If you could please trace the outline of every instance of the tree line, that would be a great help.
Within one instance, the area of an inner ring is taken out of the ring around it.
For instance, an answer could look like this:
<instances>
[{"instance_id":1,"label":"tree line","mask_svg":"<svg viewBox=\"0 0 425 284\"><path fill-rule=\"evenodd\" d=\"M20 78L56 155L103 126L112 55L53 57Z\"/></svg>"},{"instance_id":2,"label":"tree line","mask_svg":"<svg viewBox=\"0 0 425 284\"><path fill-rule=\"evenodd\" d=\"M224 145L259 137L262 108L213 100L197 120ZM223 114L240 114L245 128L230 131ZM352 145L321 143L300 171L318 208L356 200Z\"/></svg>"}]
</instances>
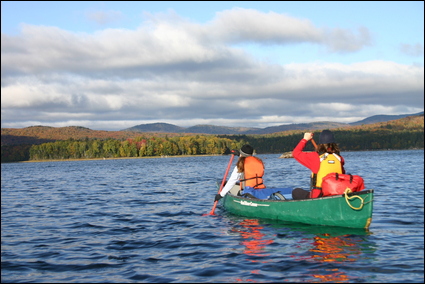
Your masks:
<instances>
[{"instance_id":1,"label":"tree line","mask_svg":"<svg viewBox=\"0 0 425 284\"><path fill-rule=\"evenodd\" d=\"M237 141L226 138L220 138L216 136L197 136L167 137L155 137L147 138L142 136L122 141L115 139L108 139L104 140L98 139L91 139L77 140L71 139L40 144L31 146L29 150L29 160L73 159L110 158L135 157L176 156L181 155L220 155L224 154L232 149L239 149L245 141Z\"/></svg>"},{"instance_id":2,"label":"tree line","mask_svg":"<svg viewBox=\"0 0 425 284\"><path fill-rule=\"evenodd\" d=\"M299 132L288 135L280 136L230 135L204 135L173 137L138 137L121 141L117 139L85 139L81 140L69 139L35 145L23 145L13 146L15 150L7 153L8 147L2 147L2 162L34 160L73 159L108 158L139 157L174 156L185 155L217 155L228 154L230 149L240 149L242 145L247 143L253 146L257 154L276 153L284 153L292 150L302 138L304 132ZM388 129L379 131L368 131L364 130L354 131L341 130L333 131L341 151L349 151L403 149L424 149L424 132L417 131L397 132ZM314 151L312 144L308 143L305 151ZM319 142L320 132L315 132L315 142Z\"/></svg>"},{"instance_id":3,"label":"tree line","mask_svg":"<svg viewBox=\"0 0 425 284\"><path fill-rule=\"evenodd\" d=\"M125 137L126 132L114 133L106 132L99 137L92 136L78 139L72 138L47 142L49 137L38 137L36 130L44 127L33 127L34 136L22 136L27 143L16 145L7 145L2 138L15 137L2 130L1 162L11 162L33 160L108 158L137 157L173 156L184 155L219 155L229 153L229 149L239 149L242 145L247 143L253 146L258 154L281 153L292 151L307 130L296 130L260 135L217 135L207 134L203 135L173 134L168 135L163 133L156 134L150 133L143 134L139 136ZM332 129L341 151L389 150L404 149L424 149L424 116L412 116L392 121L358 126L347 128ZM73 137L82 137L76 134L81 128L75 127L69 127L65 130L71 133ZM314 131L314 138L317 144L319 141L320 131ZM305 151L314 151L312 144L308 143ZM31 137L37 137L37 142L31 143ZM88 129L82 129L86 133ZM56 137L52 136L50 141ZM91 131L89 135L94 135Z\"/></svg>"},{"instance_id":4,"label":"tree line","mask_svg":"<svg viewBox=\"0 0 425 284\"><path fill-rule=\"evenodd\" d=\"M332 129L337 143L341 151L357 151L380 150L420 149L424 149L424 115L411 116L396 120L372 124L362 125L345 128ZM303 137L303 135L307 130L295 130L263 135L226 135L225 137L232 139L242 139L253 146L259 153L282 153L292 151L293 149ZM313 131L315 143L319 143L319 138L321 130ZM312 143L308 143L305 149L307 151L314 151Z\"/></svg>"},{"instance_id":5,"label":"tree line","mask_svg":"<svg viewBox=\"0 0 425 284\"><path fill-rule=\"evenodd\" d=\"M416 131L396 132L389 130L373 131L361 130L357 131L339 130L333 131L337 143L341 151L357 151L380 150L422 149L424 148L424 132ZM254 147L258 153L282 153L292 151L294 148L304 136L304 132L300 132L289 135L269 137L259 136L239 135L225 136L231 139L242 139ZM314 132L314 139L316 143L319 143L320 132ZM314 151L312 143L308 143L305 149L307 151Z\"/></svg>"}]
</instances>

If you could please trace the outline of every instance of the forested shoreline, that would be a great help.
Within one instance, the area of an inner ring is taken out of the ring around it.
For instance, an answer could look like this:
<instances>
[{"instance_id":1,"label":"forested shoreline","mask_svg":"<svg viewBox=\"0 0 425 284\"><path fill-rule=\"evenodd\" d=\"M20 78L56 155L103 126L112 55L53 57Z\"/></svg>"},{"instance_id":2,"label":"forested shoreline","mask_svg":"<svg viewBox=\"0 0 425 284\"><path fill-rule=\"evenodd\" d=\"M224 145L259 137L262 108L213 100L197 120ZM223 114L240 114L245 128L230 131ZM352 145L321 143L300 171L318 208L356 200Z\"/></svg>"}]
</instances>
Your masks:
<instances>
[{"instance_id":1,"label":"forested shoreline","mask_svg":"<svg viewBox=\"0 0 425 284\"><path fill-rule=\"evenodd\" d=\"M228 139L210 135L203 136L199 135L167 138L169 137L149 137L139 136L134 139L130 138L125 140L113 139L90 139L76 140L72 138L66 140L62 140L34 145L2 146L2 162L9 162L39 160L56 160L79 159L123 158L138 157L184 156L189 155L221 155L229 153L230 149L238 149L246 142Z\"/></svg>"},{"instance_id":2,"label":"forested shoreline","mask_svg":"<svg viewBox=\"0 0 425 284\"><path fill-rule=\"evenodd\" d=\"M2 162L9 162L39 160L95 159L108 158L177 156L186 155L219 155L228 154L230 149L239 149L243 144L247 143L253 146L258 154L280 153L292 151L303 136L303 132L290 135L273 137L239 135L213 136L215 135L200 136L202 135L167 138L159 138L155 137L147 138L141 136L134 139L127 139L123 141L115 139L92 139L76 140L72 139L45 143L38 145L20 145L14 147L9 156L5 155L2 146ZM357 132L349 131L334 131L342 151L389 150L412 149L424 149L424 132L403 132L393 133L389 131L361 131ZM313 146L309 142L305 150L313 150ZM320 132L316 134L317 138Z\"/></svg>"},{"instance_id":3,"label":"forested shoreline","mask_svg":"<svg viewBox=\"0 0 425 284\"><path fill-rule=\"evenodd\" d=\"M156 136L140 133L140 135L133 138L94 138L57 140L52 142L34 144L12 145L1 145L1 162L33 161L40 160L98 159L141 157L179 156L190 155L219 155L228 154L231 149L239 149L242 145L247 143L253 146L258 154L284 153L292 150L302 138L305 131L296 130L264 135L214 135L210 134L200 135L171 135L172 137L161 135ZM391 150L414 149L424 149L424 123L423 116L405 118L384 123L359 126L348 129L333 129L337 141L342 151ZM308 143L305 150L310 151L314 150L312 144ZM317 143L321 131L314 131Z\"/></svg>"}]
</instances>

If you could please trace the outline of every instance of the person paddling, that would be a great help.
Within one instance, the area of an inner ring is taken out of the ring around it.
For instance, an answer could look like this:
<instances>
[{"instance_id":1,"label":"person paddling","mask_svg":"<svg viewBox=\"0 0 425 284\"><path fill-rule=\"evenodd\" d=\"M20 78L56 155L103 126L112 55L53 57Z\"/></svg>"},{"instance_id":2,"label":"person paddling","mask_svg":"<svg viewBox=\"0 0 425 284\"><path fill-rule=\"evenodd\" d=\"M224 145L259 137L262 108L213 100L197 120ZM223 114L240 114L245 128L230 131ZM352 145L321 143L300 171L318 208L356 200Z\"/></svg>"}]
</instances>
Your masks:
<instances>
[{"instance_id":1,"label":"person paddling","mask_svg":"<svg viewBox=\"0 0 425 284\"><path fill-rule=\"evenodd\" d=\"M264 169L264 163L260 158L252 156L254 151L253 146L247 145L242 146L240 150L240 155L236 165L225 186L220 193L215 196L215 201L217 201L224 197L232 188L238 181L241 182L241 195L247 192L250 194L254 193L253 191L261 189L265 189L266 187L263 181Z\"/></svg>"},{"instance_id":2,"label":"person paddling","mask_svg":"<svg viewBox=\"0 0 425 284\"><path fill-rule=\"evenodd\" d=\"M292 199L303 199L316 198L321 196L321 188L322 178L328 174L333 172L345 174L344 164L345 164L344 158L340 155L340 151L338 146L335 141L334 134L329 130L323 130L320 135L319 140L319 144L317 147L315 152L303 152L306 145L313 137L313 133L305 133L303 138L293 150L293 156L298 162L312 171L310 186L310 191L299 188L295 188L292 192Z\"/></svg>"}]
</instances>

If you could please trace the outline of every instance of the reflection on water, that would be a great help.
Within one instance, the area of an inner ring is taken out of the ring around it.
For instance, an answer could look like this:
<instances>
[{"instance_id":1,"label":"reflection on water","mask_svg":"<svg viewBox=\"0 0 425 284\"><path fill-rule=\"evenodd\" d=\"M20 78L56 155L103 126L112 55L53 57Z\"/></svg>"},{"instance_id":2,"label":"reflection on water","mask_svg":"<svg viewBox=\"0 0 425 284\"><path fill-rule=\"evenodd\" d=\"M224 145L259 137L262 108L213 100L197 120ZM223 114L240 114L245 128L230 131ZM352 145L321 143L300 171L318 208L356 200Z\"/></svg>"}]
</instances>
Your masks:
<instances>
[{"instance_id":1,"label":"reflection on water","mask_svg":"<svg viewBox=\"0 0 425 284\"><path fill-rule=\"evenodd\" d=\"M242 253L247 256L246 260L256 263L260 263L267 267L277 267L284 270L288 268L280 266L281 259L292 258L297 263L301 263L304 268L300 274L310 282L320 283L325 282L350 282L359 280L355 267L362 266L365 255L369 255L375 251L367 241L367 237L372 234L367 230L360 229L314 226L298 224L283 223L279 221L266 221L259 219L244 219L240 218L237 222L233 217L234 223L230 231L241 236L240 244L242 248ZM238 282L256 282L263 277L261 270L249 270L251 276L234 279ZM280 241L284 244L289 242L293 244L279 251L275 251Z\"/></svg>"},{"instance_id":2,"label":"reflection on water","mask_svg":"<svg viewBox=\"0 0 425 284\"><path fill-rule=\"evenodd\" d=\"M313 243L315 247L309 251L317 253L311 257L317 261L330 262L355 261L356 257L359 253L358 247L355 245L354 241L347 236L341 236L333 237L328 234L324 234L321 236L316 236Z\"/></svg>"},{"instance_id":3,"label":"reflection on water","mask_svg":"<svg viewBox=\"0 0 425 284\"><path fill-rule=\"evenodd\" d=\"M338 236L333 236L329 234L323 234L314 237L313 248L308 251L314 253L311 257L311 261L324 262L353 262L357 260L360 253L360 246L357 245L355 240L351 239L350 235ZM321 282L345 282L350 279L344 272L340 272L338 268L328 269L329 274L313 274L312 276L321 280Z\"/></svg>"},{"instance_id":4,"label":"reflection on water","mask_svg":"<svg viewBox=\"0 0 425 284\"><path fill-rule=\"evenodd\" d=\"M311 228L306 227L307 231L314 233L314 238L302 238L299 242L303 247L307 243L311 246L303 256L296 255L292 256L297 260L304 260L313 263L330 263L341 264L344 268L344 264L358 261L364 247L363 240L360 236L370 234L369 231L361 229L335 228L331 227L325 228L312 226ZM333 266L332 268L316 269L311 270L307 275L318 279L314 282L344 282L353 281L356 277L348 275L344 272L341 272L337 266Z\"/></svg>"},{"instance_id":5,"label":"reflection on water","mask_svg":"<svg viewBox=\"0 0 425 284\"><path fill-rule=\"evenodd\" d=\"M248 256L261 257L269 257L270 253L266 253L266 246L274 242L272 239L266 238L266 234L262 233L261 230L265 228L260 225L259 219L245 219L239 222L237 227L231 229L231 232L235 232L239 234L242 238L240 244L244 246L243 253ZM239 282L258 282L252 279L244 279L237 278L236 281ZM267 260L258 260L249 258L245 260L252 262L267 263ZM257 270L251 270L250 273L258 275L261 271Z\"/></svg>"},{"instance_id":6,"label":"reflection on water","mask_svg":"<svg viewBox=\"0 0 425 284\"><path fill-rule=\"evenodd\" d=\"M234 232L238 232L242 236L243 240L241 243L245 248L243 253L252 256L260 256L265 257L270 255L265 252L265 247L269 244L273 243L273 240L269 239L263 239L266 235L260 231L264 228L259 224L259 219L245 219L239 223L241 229L235 228L231 230ZM256 260L249 260L256 263Z\"/></svg>"}]
</instances>

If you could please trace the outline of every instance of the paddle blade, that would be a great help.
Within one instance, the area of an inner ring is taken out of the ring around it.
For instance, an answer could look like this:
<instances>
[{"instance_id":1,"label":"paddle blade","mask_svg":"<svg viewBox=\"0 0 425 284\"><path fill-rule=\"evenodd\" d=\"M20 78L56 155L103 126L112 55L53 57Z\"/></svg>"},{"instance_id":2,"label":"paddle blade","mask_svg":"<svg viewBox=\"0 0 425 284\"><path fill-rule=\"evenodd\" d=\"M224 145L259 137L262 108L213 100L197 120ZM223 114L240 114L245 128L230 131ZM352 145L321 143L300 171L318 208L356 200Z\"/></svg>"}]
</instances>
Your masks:
<instances>
[{"instance_id":1,"label":"paddle blade","mask_svg":"<svg viewBox=\"0 0 425 284\"><path fill-rule=\"evenodd\" d=\"M203 216L206 216L215 215L214 212L218 201L215 201L212 209L210 213L206 214L201 215Z\"/></svg>"}]
</instances>

